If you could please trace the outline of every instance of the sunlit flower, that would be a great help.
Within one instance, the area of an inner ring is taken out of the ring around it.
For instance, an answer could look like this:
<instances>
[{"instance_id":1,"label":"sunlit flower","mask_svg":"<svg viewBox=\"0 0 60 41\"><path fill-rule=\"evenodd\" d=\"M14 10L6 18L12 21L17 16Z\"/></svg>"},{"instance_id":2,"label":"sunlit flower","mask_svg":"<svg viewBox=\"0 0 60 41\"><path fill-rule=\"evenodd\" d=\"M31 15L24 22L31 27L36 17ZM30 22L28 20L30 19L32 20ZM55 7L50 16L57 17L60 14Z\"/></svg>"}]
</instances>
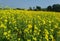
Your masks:
<instances>
[{"instance_id":1,"label":"sunlit flower","mask_svg":"<svg viewBox=\"0 0 60 41\"><path fill-rule=\"evenodd\" d=\"M46 40L49 41L48 36L46 33L45 38Z\"/></svg>"},{"instance_id":2,"label":"sunlit flower","mask_svg":"<svg viewBox=\"0 0 60 41\"><path fill-rule=\"evenodd\" d=\"M54 25L56 29L57 27L58 29L58 25Z\"/></svg>"},{"instance_id":3,"label":"sunlit flower","mask_svg":"<svg viewBox=\"0 0 60 41\"><path fill-rule=\"evenodd\" d=\"M0 27L3 28L8 28L3 24L2 23Z\"/></svg>"},{"instance_id":4,"label":"sunlit flower","mask_svg":"<svg viewBox=\"0 0 60 41\"><path fill-rule=\"evenodd\" d=\"M30 24L28 24L28 28L32 28L32 25Z\"/></svg>"},{"instance_id":5,"label":"sunlit flower","mask_svg":"<svg viewBox=\"0 0 60 41\"><path fill-rule=\"evenodd\" d=\"M33 40L37 41L36 37L33 37Z\"/></svg>"},{"instance_id":6,"label":"sunlit flower","mask_svg":"<svg viewBox=\"0 0 60 41\"><path fill-rule=\"evenodd\" d=\"M8 20L5 20L6 23Z\"/></svg>"},{"instance_id":7,"label":"sunlit flower","mask_svg":"<svg viewBox=\"0 0 60 41\"><path fill-rule=\"evenodd\" d=\"M53 38L53 35L50 35L51 38Z\"/></svg>"},{"instance_id":8,"label":"sunlit flower","mask_svg":"<svg viewBox=\"0 0 60 41\"><path fill-rule=\"evenodd\" d=\"M46 29L44 29L46 34L49 34L48 30Z\"/></svg>"},{"instance_id":9,"label":"sunlit flower","mask_svg":"<svg viewBox=\"0 0 60 41\"><path fill-rule=\"evenodd\" d=\"M49 29L53 32L55 30L53 29Z\"/></svg>"},{"instance_id":10,"label":"sunlit flower","mask_svg":"<svg viewBox=\"0 0 60 41\"><path fill-rule=\"evenodd\" d=\"M34 29L38 29L39 28L35 25L34 24Z\"/></svg>"},{"instance_id":11,"label":"sunlit flower","mask_svg":"<svg viewBox=\"0 0 60 41\"><path fill-rule=\"evenodd\" d=\"M4 31L3 35L7 35L9 33L5 32Z\"/></svg>"},{"instance_id":12,"label":"sunlit flower","mask_svg":"<svg viewBox=\"0 0 60 41\"><path fill-rule=\"evenodd\" d=\"M51 23L51 21L48 22Z\"/></svg>"},{"instance_id":13,"label":"sunlit flower","mask_svg":"<svg viewBox=\"0 0 60 41\"><path fill-rule=\"evenodd\" d=\"M20 41L20 38L18 38L18 41Z\"/></svg>"},{"instance_id":14,"label":"sunlit flower","mask_svg":"<svg viewBox=\"0 0 60 41\"><path fill-rule=\"evenodd\" d=\"M9 30L8 33L11 33L11 30Z\"/></svg>"},{"instance_id":15,"label":"sunlit flower","mask_svg":"<svg viewBox=\"0 0 60 41\"><path fill-rule=\"evenodd\" d=\"M44 20L42 20L44 25L45 23L46 25L46 21Z\"/></svg>"},{"instance_id":16,"label":"sunlit flower","mask_svg":"<svg viewBox=\"0 0 60 41\"><path fill-rule=\"evenodd\" d=\"M34 30L34 33L37 33L37 30Z\"/></svg>"},{"instance_id":17,"label":"sunlit flower","mask_svg":"<svg viewBox=\"0 0 60 41\"><path fill-rule=\"evenodd\" d=\"M13 23L16 23L16 21L13 21Z\"/></svg>"},{"instance_id":18,"label":"sunlit flower","mask_svg":"<svg viewBox=\"0 0 60 41\"><path fill-rule=\"evenodd\" d=\"M30 29L26 29L23 31L28 33L28 30Z\"/></svg>"}]
</instances>

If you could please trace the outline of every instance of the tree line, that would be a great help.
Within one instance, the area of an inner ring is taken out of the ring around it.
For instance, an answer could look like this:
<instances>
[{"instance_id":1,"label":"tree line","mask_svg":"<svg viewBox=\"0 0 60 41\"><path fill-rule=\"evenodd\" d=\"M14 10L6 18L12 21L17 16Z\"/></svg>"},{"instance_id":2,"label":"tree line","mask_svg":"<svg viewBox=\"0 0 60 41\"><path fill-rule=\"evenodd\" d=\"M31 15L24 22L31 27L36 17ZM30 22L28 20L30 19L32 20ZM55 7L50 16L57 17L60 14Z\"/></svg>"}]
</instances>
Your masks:
<instances>
[{"instance_id":1,"label":"tree line","mask_svg":"<svg viewBox=\"0 0 60 41\"><path fill-rule=\"evenodd\" d=\"M51 11L60 12L60 4L54 4L51 6L47 6L46 8L42 8L39 6L34 7L30 7L26 10L31 11L29 10L38 11ZM20 8L12 8L14 10L24 10L26 9ZM10 8L0 8L0 10L7 10L5 9L9 10Z\"/></svg>"},{"instance_id":2,"label":"tree line","mask_svg":"<svg viewBox=\"0 0 60 41\"><path fill-rule=\"evenodd\" d=\"M51 6L47 6L47 8L41 8L40 6L36 6L36 8L32 7L34 8L31 7L30 6L28 10L40 11L53 11L60 12L60 4L54 4Z\"/></svg>"}]
</instances>

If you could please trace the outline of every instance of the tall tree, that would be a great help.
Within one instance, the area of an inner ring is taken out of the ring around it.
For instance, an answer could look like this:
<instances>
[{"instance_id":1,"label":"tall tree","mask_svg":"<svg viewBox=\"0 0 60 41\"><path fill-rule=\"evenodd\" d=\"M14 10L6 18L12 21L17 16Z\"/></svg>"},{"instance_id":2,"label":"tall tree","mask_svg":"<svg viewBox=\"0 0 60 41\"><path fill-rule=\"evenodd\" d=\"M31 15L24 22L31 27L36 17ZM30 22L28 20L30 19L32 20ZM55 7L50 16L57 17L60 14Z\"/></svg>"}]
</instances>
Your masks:
<instances>
[{"instance_id":1,"label":"tall tree","mask_svg":"<svg viewBox=\"0 0 60 41\"><path fill-rule=\"evenodd\" d=\"M51 7L53 7L53 11L59 11L60 13L60 4L55 4Z\"/></svg>"},{"instance_id":2,"label":"tall tree","mask_svg":"<svg viewBox=\"0 0 60 41\"><path fill-rule=\"evenodd\" d=\"M40 6L36 6L36 10L41 10L41 7Z\"/></svg>"},{"instance_id":3,"label":"tall tree","mask_svg":"<svg viewBox=\"0 0 60 41\"><path fill-rule=\"evenodd\" d=\"M32 10L32 6L31 8L30 6L28 10Z\"/></svg>"},{"instance_id":4,"label":"tall tree","mask_svg":"<svg viewBox=\"0 0 60 41\"><path fill-rule=\"evenodd\" d=\"M47 11L52 11L52 6L48 6L47 9Z\"/></svg>"}]
</instances>

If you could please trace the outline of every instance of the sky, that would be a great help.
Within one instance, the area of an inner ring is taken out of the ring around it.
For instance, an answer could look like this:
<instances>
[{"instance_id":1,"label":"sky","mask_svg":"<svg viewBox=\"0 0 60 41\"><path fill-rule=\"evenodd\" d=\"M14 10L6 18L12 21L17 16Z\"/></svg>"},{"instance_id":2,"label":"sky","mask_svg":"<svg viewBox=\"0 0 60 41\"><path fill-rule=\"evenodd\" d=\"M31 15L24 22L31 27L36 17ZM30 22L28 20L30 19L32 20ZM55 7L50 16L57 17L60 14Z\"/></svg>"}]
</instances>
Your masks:
<instances>
[{"instance_id":1,"label":"sky","mask_svg":"<svg viewBox=\"0 0 60 41\"><path fill-rule=\"evenodd\" d=\"M56 4L60 4L60 0L0 0L0 7L6 7L6 6L14 8L27 8L31 7L40 6L43 8L45 8L50 5Z\"/></svg>"}]
</instances>

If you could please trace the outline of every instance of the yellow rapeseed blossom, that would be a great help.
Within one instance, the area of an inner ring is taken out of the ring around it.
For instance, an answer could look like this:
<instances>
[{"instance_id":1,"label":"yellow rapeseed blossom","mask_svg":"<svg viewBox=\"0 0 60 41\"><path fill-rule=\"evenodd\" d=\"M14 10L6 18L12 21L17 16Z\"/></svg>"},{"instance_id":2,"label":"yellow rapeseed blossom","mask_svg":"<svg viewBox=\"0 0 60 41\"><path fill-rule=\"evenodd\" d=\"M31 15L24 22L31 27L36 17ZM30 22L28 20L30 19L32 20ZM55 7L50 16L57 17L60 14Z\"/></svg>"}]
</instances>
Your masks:
<instances>
[{"instance_id":1,"label":"yellow rapeseed blossom","mask_svg":"<svg viewBox=\"0 0 60 41\"><path fill-rule=\"evenodd\" d=\"M28 31L29 29L28 28L23 31L29 33Z\"/></svg>"},{"instance_id":2,"label":"yellow rapeseed blossom","mask_svg":"<svg viewBox=\"0 0 60 41\"><path fill-rule=\"evenodd\" d=\"M17 27L13 27L18 31L19 29Z\"/></svg>"},{"instance_id":3,"label":"yellow rapeseed blossom","mask_svg":"<svg viewBox=\"0 0 60 41\"><path fill-rule=\"evenodd\" d=\"M9 30L8 33L11 33L11 30Z\"/></svg>"},{"instance_id":4,"label":"yellow rapeseed blossom","mask_svg":"<svg viewBox=\"0 0 60 41\"><path fill-rule=\"evenodd\" d=\"M17 29L17 27L13 27L16 29Z\"/></svg>"},{"instance_id":5,"label":"yellow rapeseed blossom","mask_svg":"<svg viewBox=\"0 0 60 41\"><path fill-rule=\"evenodd\" d=\"M40 35L40 32L36 33L39 35Z\"/></svg>"},{"instance_id":6,"label":"yellow rapeseed blossom","mask_svg":"<svg viewBox=\"0 0 60 41\"><path fill-rule=\"evenodd\" d=\"M41 20L41 17L40 16L36 16L39 17L37 18Z\"/></svg>"},{"instance_id":7,"label":"yellow rapeseed blossom","mask_svg":"<svg viewBox=\"0 0 60 41\"><path fill-rule=\"evenodd\" d=\"M52 41L55 41L54 37L52 36L54 35L50 35L50 36L52 39Z\"/></svg>"},{"instance_id":8,"label":"yellow rapeseed blossom","mask_svg":"<svg viewBox=\"0 0 60 41\"><path fill-rule=\"evenodd\" d=\"M37 41L36 37L33 37L33 40Z\"/></svg>"},{"instance_id":9,"label":"yellow rapeseed blossom","mask_svg":"<svg viewBox=\"0 0 60 41\"><path fill-rule=\"evenodd\" d=\"M58 29L58 25L54 25L56 29L57 27Z\"/></svg>"},{"instance_id":10,"label":"yellow rapeseed blossom","mask_svg":"<svg viewBox=\"0 0 60 41\"><path fill-rule=\"evenodd\" d=\"M35 27L33 28L38 30L38 28L35 24L34 26Z\"/></svg>"},{"instance_id":11,"label":"yellow rapeseed blossom","mask_svg":"<svg viewBox=\"0 0 60 41\"><path fill-rule=\"evenodd\" d=\"M46 21L44 20L42 20L44 25L45 23L46 25Z\"/></svg>"},{"instance_id":12,"label":"yellow rapeseed blossom","mask_svg":"<svg viewBox=\"0 0 60 41\"><path fill-rule=\"evenodd\" d=\"M18 41L20 41L20 38L18 38Z\"/></svg>"},{"instance_id":13,"label":"yellow rapeseed blossom","mask_svg":"<svg viewBox=\"0 0 60 41\"><path fill-rule=\"evenodd\" d=\"M1 24L0 28L8 28L3 24Z\"/></svg>"},{"instance_id":14,"label":"yellow rapeseed blossom","mask_svg":"<svg viewBox=\"0 0 60 41\"><path fill-rule=\"evenodd\" d=\"M51 23L51 21L48 22Z\"/></svg>"},{"instance_id":15,"label":"yellow rapeseed blossom","mask_svg":"<svg viewBox=\"0 0 60 41\"><path fill-rule=\"evenodd\" d=\"M5 19L5 23L6 22L9 20Z\"/></svg>"},{"instance_id":16,"label":"yellow rapeseed blossom","mask_svg":"<svg viewBox=\"0 0 60 41\"><path fill-rule=\"evenodd\" d=\"M13 21L13 23L16 23L16 21Z\"/></svg>"},{"instance_id":17,"label":"yellow rapeseed blossom","mask_svg":"<svg viewBox=\"0 0 60 41\"><path fill-rule=\"evenodd\" d=\"M46 34L49 34L48 30L46 29L44 29Z\"/></svg>"},{"instance_id":18,"label":"yellow rapeseed blossom","mask_svg":"<svg viewBox=\"0 0 60 41\"><path fill-rule=\"evenodd\" d=\"M45 34L45 39L48 41L49 41L48 36L48 34Z\"/></svg>"},{"instance_id":19,"label":"yellow rapeseed blossom","mask_svg":"<svg viewBox=\"0 0 60 41\"><path fill-rule=\"evenodd\" d=\"M10 37L12 35L9 34L6 36Z\"/></svg>"},{"instance_id":20,"label":"yellow rapeseed blossom","mask_svg":"<svg viewBox=\"0 0 60 41\"><path fill-rule=\"evenodd\" d=\"M3 35L7 35L9 33L5 32L4 31Z\"/></svg>"},{"instance_id":21,"label":"yellow rapeseed blossom","mask_svg":"<svg viewBox=\"0 0 60 41\"><path fill-rule=\"evenodd\" d=\"M28 28L32 28L32 25L30 24L28 24Z\"/></svg>"},{"instance_id":22,"label":"yellow rapeseed blossom","mask_svg":"<svg viewBox=\"0 0 60 41\"><path fill-rule=\"evenodd\" d=\"M49 41L48 36L49 33L47 29L45 29L45 39L48 41Z\"/></svg>"},{"instance_id":23,"label":"yellow rapeseed blossom","mask_svg":"<svg viewBox=\"0 0 60 41\"><path fill-rule=\"evenodd\" d=\"M53 32L55 30L51 29L49 29Z\"/></svg>"},{"instance_id":24,"label":"yellow rapeseed blossom","mask_svg":"<svg viewBox=\"0 0 60 41\"><path fill-rule=\"evenodd\" d=\"M53 38L53 35L50 35L51 38Z\"/></svg>"},{"instance_id":25,"label":"yellow rapeseed blossom","mask_svg":"<svg viewBox=\"0 0 60 41\"><path fill-rule=\"evenodd\" d=\"M13 10L13 9L10 9L10 10L0 10L0 33L1 33L1 30L3 32L3 35L2 36L5 36L6 38L9 39L9 41L14 40L14 41L21 41L21 39L22 37L19 36L23 36L25 40L26 39L27 41L32 41L32 40L36 41L39 40L39 41L42 41L42 39L44 39L45 38L46 40L49 41L49 38L51 38L52 39L52 41L58 40L57 39L54 39L54 37L53 37L53 32L54 32L54 30L56 28L58 29L57 33L56 34L57 37L60 37L60 32L59 29L60 29L59 23L60 24L60 13L58 12L55 13L55 12L47 12L45 11L43 12L43 11L26 11L26 10ZM17 31L17 33L14 32L15 29ZM31 40L31 37L32 37L32 40ZM3 39L4 37L2 37ZM1 29L4 28L4 29ZM51 32L51 33L48 33ZM41 35L41 34L43 34ZM50 34L52 34L50 35ZM44 35L42 36L42 35ZM45 36L43 37L43 36ZM49 37L49 36L51 36ZM28 38L28 37L30 37ZM38 37L40 37L38 38ZM17 26L18 26L18 27ZM20 27L21 27L21 28ZM20 29L19 29L20 28ZM34 29L33 29L34 28ZM33 33L32 32L33 32ZM0 36L1 36L1 35ZM19 38L20 37L20 38ZM40 39L39 39L40 38Z\"/></svg>"},{"instance_id":26,"label":"yellow rapeseed blossom","mask_svg":"<svg viewBox=\"0 0 60 41\"><path fill-rule=\"evenodd\" d=\"M34 33L37 33L37 30L35 28Z\"/></svg>"}]
</instances>

